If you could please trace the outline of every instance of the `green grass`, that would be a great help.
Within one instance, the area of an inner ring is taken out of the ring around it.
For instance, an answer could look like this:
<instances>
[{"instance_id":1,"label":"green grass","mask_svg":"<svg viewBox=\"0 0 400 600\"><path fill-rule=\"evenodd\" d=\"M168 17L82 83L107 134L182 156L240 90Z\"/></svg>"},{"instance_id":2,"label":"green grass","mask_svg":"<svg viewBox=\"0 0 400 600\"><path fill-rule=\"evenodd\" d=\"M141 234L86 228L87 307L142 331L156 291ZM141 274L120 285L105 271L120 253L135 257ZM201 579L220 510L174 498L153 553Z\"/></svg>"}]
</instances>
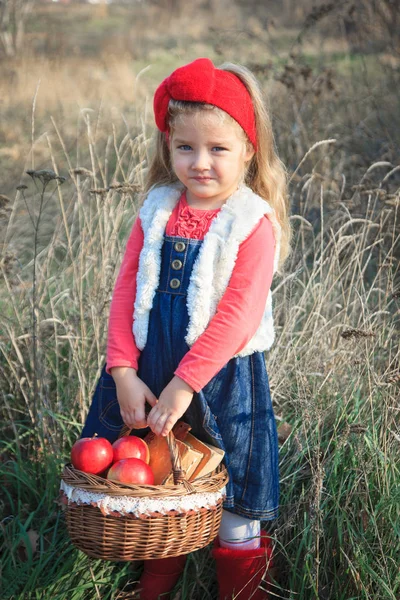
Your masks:
<instances>
[{"instance_id":1,"label":"green grass","mask_svg":"<svg viewBox=\"0 0 400 600\"><path fill-rule=\"evenodd\" d=\"M297 428L301 449L295 453L293 446L281 459L284 469L282 474L283 484L284 507L292 507L296 520L302 519L303 530L292 539L290 535L294 528L288 528L283 518L282 530L287 529L284 542L288 564L287 575L290 589L302 589L301 596L307 598L306 591L315 588L317 578L322 597L333 597L345 600L352 598L396 598L400 589L400 579L394 554L399 548L398 530L399 526L399 467L396 463L397 450L394 442L387 453L382 452L382 425L380 421L382 397L378 392L374 398L374 413L368 417L364 398L355 393L353 398L337 398L334 415L324 414L324 421L309 422L310 429L299 423ZM284 509L287 522L294 518L288 509ZM304 577L300 585L299 571Z\"/></svg>"},{"instance_id":2,"label":"green grass","mask_svg":"<svg viewBox=\"0 0 400 600\"><path fill-rule=\"evenodd\" d=\"M317 586L321 597L349 600L353 598L397 598L400 590L400 580L396 558L400 549L399 532L399 509L400 505L398 447L393 443L382 450L382 395L378 393L372 399L373 411L360 392L355 392L353 397L332 399L329 394L320 401L323 419L314 417L298 407L290 420L294 431L281 449L281 514L275 536L277 540L278 592L285 599L283 588L291 590L295 597L307 599L317 597ZM26 600L36 598L56 599L117 598L119 592L139 577L140 567L122 563L110 563L87 558L69 543L62 512L56 503L61 467L68 459L68 451L79 431L79 423L62 415L51 415L57 436L50 440L20 422L13 423L18 434L14 441L2 445L3 460L0 469L0 479L3 483L1 543L2 553L2 599ZM214 569L209 548L190 556L182 582L182 599L214 597L216 586ZM37 533L37 547L33 550L28 537L30 531ZM197 579L203 583L204 589L200 589ZM312 397L309 405L316 407Z\"/></svg>"}]
</instances>

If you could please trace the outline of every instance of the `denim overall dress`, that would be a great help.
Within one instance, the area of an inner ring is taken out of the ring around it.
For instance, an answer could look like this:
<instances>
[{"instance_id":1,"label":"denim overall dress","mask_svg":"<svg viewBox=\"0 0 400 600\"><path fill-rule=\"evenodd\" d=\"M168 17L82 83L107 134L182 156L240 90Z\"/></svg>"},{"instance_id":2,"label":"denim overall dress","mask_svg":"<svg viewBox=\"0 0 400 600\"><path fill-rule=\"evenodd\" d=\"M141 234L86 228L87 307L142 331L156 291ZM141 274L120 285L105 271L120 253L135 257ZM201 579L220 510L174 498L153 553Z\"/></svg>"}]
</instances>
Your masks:
<instances>
[{"instance_id":1,"label":"denim overall dress","mask_svg":"<svg viewBox=\"0 0 400 600\"><path fill-rule=\"evenodd\" d=\"M182 419L192 426L191 433L203 441L216 445L225 451L225 462L230 477L224 509L251 519L270 520L277 517L279 500L278 440L264 355L261 351L247 356L232 358L199 393L194 393L192 402ZM154 298L149 320L147 342L139 358L138 375L158 398L171 379L179 363L190 348L184 341L189 321L186 303L186 297L192 268L203 240L164 235L160 279ZM81 437L92 436L95 432L113 442L117 438L123 424L119 409L114 381L111 375L107 374L104 365ZM148 429L133 430L132 434L143 437L148 433Z\"/></svg>"}]
</instances>

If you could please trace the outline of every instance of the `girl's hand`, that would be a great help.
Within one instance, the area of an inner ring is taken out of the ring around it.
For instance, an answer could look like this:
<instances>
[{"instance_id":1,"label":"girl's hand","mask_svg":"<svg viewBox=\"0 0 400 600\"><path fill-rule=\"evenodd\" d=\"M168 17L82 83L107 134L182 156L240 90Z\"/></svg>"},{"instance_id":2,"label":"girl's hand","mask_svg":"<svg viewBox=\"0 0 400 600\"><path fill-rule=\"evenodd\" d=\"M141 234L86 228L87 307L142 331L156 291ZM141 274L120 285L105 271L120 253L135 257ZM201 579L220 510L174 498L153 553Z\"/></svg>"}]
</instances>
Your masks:
<instances>
[{"instance_id":1,"label":"girl's hand","mask_svg":"<svg viewBox=\"0 0 400 600\"><path fill-rule=\"evenodd\" d=\"M194 390L178 376L174 376L170 383L163 390L156 405L152 409L149 413L147 423L155 434L165 436L169 433L179 418L185 413L191 402L194 394Z\"/></svg>"},{"instance_id":2,"label":"girl's hand","mask_svg":"<svg viewBox=\"0 0 400 600\"><path fill-rule=\"evenodd\" d=\"M132 429L140 429L148 426L145 413L145 408L146 400L153 408L157 402L157 399L148 387L137 375L135 369L127 367L114 367L111 371L117 390L117 397L120 408L121 416L125 424Z\"/></svg>"}]
</instances>

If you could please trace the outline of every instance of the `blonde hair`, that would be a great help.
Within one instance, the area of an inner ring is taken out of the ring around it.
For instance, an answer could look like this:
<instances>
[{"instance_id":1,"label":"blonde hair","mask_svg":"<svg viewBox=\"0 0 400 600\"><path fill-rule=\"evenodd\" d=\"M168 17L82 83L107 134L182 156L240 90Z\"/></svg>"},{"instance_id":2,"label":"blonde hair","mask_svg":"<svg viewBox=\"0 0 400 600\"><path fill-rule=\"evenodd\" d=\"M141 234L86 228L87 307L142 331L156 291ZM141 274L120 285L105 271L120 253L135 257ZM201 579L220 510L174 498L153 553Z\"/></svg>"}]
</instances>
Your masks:
<instances>
[{"instance_id":1,"label":"blonde hair","mask_svg":"<svg viewBox=\"0 0 400 600\"><path fill-rule=\"evenodd\" d=\"M255 114L257 137L257 151L246 167L244 175L244 183L271 205L281 226L281 233L279 266L280 270L290 253L290 245L292 233L289 218L289 203L287 177L287 172L283 163L277 155L270 117L264 103L263 94L258 82L252 73L245 67L230 63L225 63L218 68L234 74L239 78L246 87L252 99ZM157 131L155 152L146 175L144 197L153 186L169 184L178 181L172 166L168 144L164 133ZM170 100L169 107L169 124L172 131L177 118L182 114L196 112L202 110L213 110L217 114L222 113L227 116L221 109L209 104ZM250 142L245 134L248 145L252 147ZM231 121L236 122L228 115Z\"/></svg>"}]
</instances>

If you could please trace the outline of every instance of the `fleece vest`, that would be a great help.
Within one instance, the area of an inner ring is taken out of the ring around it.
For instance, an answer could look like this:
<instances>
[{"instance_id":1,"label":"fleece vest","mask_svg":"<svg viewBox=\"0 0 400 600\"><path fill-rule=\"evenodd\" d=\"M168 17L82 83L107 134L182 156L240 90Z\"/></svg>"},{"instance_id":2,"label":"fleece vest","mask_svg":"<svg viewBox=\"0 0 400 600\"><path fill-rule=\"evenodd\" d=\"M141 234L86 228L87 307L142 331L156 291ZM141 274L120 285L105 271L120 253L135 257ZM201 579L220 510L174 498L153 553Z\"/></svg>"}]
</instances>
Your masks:
<instances>
[{"instance_id":1,"label":"fleece vest","mask_svg":"<svg viewBox=\"0 0 400 600\"><path fill-rule=\"evenodd\" d=\"M274 274L277 270L279 256L281 229L274 210L267 201L261 198L245 185L241 185L226 201L212 221L204 239L193 266L187 293L187 305L189 320L185 340L190 348L208 326L227 287L234 268L240 245L250 234L262 217L266 214L271 221L275 237ZM146 198L139 212L144 235L144 243L139 259L136 296L133 315L133 332L137 346L141 351L146 344L150 312L159 282L161 267L161 256L164 234L169 218L183 191L182 183L152 188ZM275 336L272 309L272 296L269 290L263 315L257 331L244 347L235 357L242 357L258 351L268 350L273 344Z\"/></svg>"}]
</instances>

